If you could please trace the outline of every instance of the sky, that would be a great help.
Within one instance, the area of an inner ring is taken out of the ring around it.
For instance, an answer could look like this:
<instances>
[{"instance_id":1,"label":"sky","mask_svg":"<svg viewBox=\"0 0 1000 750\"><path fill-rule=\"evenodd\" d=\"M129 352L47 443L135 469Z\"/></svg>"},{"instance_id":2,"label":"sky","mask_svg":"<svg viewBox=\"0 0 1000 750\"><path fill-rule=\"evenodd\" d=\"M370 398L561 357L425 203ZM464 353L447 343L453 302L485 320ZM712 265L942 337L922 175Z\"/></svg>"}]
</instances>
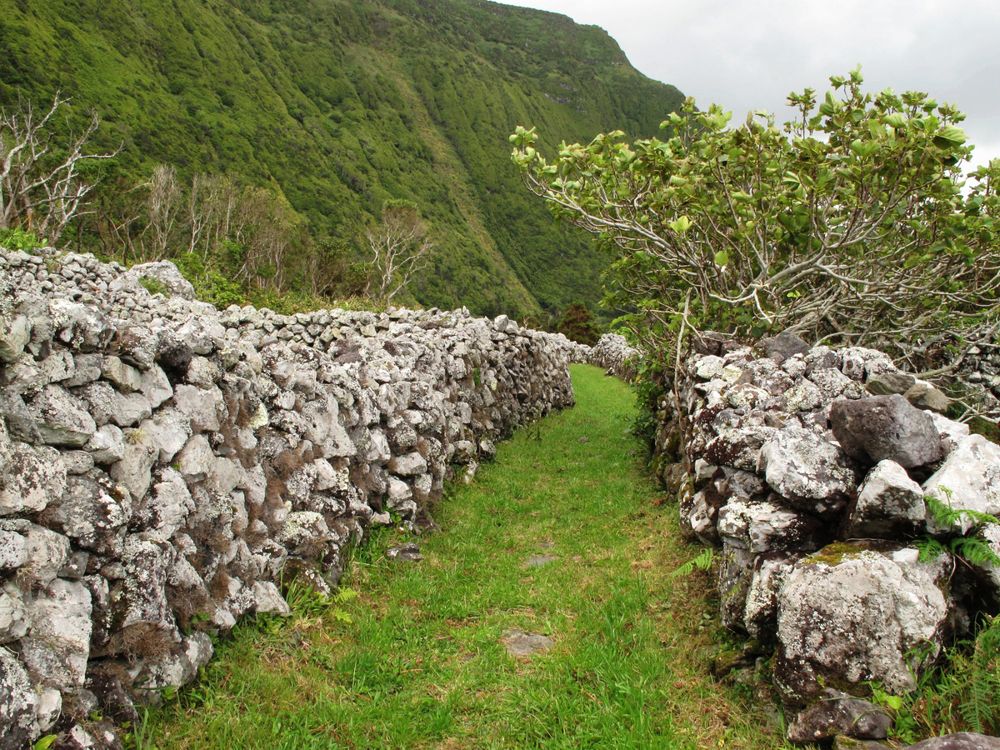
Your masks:
<instances>
[{"instance_id":1,"label":"sky","mask_svg":"<svg viewBox=\"0 0 1000 750\"><path fill-rule=\"evenodd\" d=\"M968 116L962 126L976 148L972 161L977 164L1000 157L1000 1L996 0L646 0L502 0L509 4L560 12L580 23L600 25L619 43L634 66L649 77L674 85L704 108L714 101L734 113L734 122L741 122L749 110L765 109L787 120L786 94L809 87L825 92L830 75L845 74L860 63L868 89L922 90L941 102L953 103Z\"/></svg>"}]
</instances>

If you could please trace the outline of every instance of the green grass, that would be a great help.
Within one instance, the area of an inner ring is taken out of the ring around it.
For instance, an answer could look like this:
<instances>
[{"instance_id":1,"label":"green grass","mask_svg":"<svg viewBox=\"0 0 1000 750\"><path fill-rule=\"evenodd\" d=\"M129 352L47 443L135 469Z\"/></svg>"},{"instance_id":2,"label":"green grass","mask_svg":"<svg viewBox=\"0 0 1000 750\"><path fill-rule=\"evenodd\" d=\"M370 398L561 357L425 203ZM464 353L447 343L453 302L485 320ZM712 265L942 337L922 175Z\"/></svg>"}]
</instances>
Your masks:
<instances>
[{"instance_id":1,"label":"green grass","mask_svg":"<svg viewBox=\"0 0 1000 750\"><path fill-rule=\"evenodd\" d=\"M629 434L635 399L628 387L590 366L572 368L579 406L548 417L501 446L496 463L484 467L472 486L454 486L436 510L440 531L418 539L425 559L417 564L390 562L384 548L401 540L402 533L389 529L355 554L343 585L356 593L325 603L298 592L289 620L267 619L241 625L222 646L201 680L171 704L150 714L141 746L163 748L518 748L774 748L782 746L780 722L767 714L768 701L747 688L715 683L708 675L707 662L720 650L706 573L671 578L670 573L700 550L678 540L675 507L666 503L644 470L641 444ZM547 635L556 641L551 651L518 661L507 654L499 639L510 627ZM557 558L544 567L526 568L525 559L542 553Z\"/></svg>"}]
</instances>

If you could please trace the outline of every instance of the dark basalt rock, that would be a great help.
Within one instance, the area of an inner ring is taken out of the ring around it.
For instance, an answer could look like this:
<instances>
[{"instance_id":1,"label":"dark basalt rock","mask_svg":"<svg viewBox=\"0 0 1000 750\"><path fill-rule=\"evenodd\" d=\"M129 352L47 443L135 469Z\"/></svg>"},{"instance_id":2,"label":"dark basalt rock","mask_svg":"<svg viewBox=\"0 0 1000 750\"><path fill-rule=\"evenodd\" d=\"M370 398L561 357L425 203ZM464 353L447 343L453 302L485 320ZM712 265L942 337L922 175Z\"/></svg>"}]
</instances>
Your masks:
<instances>
[{"instance_id":1,"label":"dark basalt rock","mask_svg":"<svg viewBox=\"0 0 1000 750\"><path fill-rule=\"evenodd\" d=\"M939 460L944 456L940 436L929 414L911 405L902 395L895 394L854 400L838 400L831 405L830 422L834 434L846 454L858 461L870 465L886 459L894 461L905 468L921 467Z\"/></svg>"},{"instance_id":2,"label":"dark basalt rock","mask_svg":"<svg viewBox=\"0 0 1000 750\"><path fill-rule=\"evenodd\" d=\"M865 700L853 697L837 691L829 690L823 700L800 712L789 727L787 736L790 741L796 743L818 742L841 735L857 739L874 740L886 739L893 720L883 709Z\"/></svg>"},{"instance_id":3,"label":"dark basalt rock","mask_svg":"<svg viewBox=\"0 0 1000 750\"><path fill-rule=\"evenodd\" d=\"M773 337L762 339L759 346L769 358L780 364L789 358L797 354L803 354L810 350L810 345L797 335L787 330Z\"/></svg>"}]
</instances>

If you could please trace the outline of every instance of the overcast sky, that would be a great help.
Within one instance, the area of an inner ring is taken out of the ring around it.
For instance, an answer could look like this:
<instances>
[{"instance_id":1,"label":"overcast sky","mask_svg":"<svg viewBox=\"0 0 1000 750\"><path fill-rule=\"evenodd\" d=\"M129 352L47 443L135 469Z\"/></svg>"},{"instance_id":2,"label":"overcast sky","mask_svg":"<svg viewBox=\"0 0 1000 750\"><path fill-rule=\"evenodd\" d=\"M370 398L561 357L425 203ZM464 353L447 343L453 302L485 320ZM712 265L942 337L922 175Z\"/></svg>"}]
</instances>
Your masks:
<instances>
[{"instance_id":1,"label":"overcast sky","mask_svg":"<svg viewBox=\"0 0 1000 750\"><path fill-rule=\"evenodd\" d=\"M677 86L704 107L715 101L734 113L734 122L740 122L750 109L766 109L786 119L785 97L789 91L812 87L823 92L831 74L844 74L860 62L869 89L923 90L939 101L955 104L968 116L962 126L977 147L973 160L979 164L1000 156L1000 0L682 0L504 0L510 4L561 12L580 23L600 25L617 40L635 67L648 76Z\"/></svg>"}]
</instances>

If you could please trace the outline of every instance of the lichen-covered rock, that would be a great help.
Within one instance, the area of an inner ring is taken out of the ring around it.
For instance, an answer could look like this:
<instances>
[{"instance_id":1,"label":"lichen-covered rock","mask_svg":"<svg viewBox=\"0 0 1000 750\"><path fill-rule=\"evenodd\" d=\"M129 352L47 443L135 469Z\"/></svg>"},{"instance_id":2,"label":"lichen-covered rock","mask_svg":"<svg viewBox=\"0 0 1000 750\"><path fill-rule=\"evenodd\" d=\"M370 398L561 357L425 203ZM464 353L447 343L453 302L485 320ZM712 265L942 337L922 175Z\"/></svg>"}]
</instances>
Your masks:
<instances>
[{"instance_id":1,"label":"lichen-covered rock","mask_svg":"<svg viewBox=\"0 0 1000 750\"><path fill-rule=\"evenodd\" d=\"M0 647L0 750L22 750L30 745L37 735L35 723L38 697L33 688L28 674L16 656L4 648Z\"/></svg>"},{"instance_id":2,"label":"lichen-covered rock","mask_svg":"<svg viewBox=\"0 0 1000 750\"><path fill-rule=\"evenodd\" d=\"M830 413L830 421L833 432L844 451L853 458L871 465L883 460L891 460L906 468L924 466L940 459L943 454L940 436L929 414L911 405L904 397L895 394L854 400L840 400L833 403Z\"/></svg>"},{"instance_id":3,"label":"lichen-covered rock","mask_svg":"<svg viewBox=\"0 0 1000 750\"><path fill-rule=\"evenodd\" d=\"M787 701L803 704L818 696L824 686L857 691L865 682L877 681L894 694L906 692L916 687L915 673L920 664L919 648L926 659L928 648L940 648L948 618L948 603L938 584L951 565L917 563L917 551L906 548L885 553L840 543L800 560L786 578L778 599L778 648L774 676Z\"/></svg>"},{"instance_id":4,"label":"lichen-covered rock","mask_svg":"<svg viewBox=\"0 0 1000 750\"><path fill-rule=\"evenodd\" d=\"M976 733L962 732L943 736L931 738L910 746L905 750L1000 750L1000 738L988 736Z\"/></svg>"},{"instance_id":5,"label":"lichen-covered rock","mask_svg":"<svg viewBox=\"0 0 1000 750\"><path fill-rule=\"evenodd\" d=\"M782 498L793 506L818 515L828 514L842 509L856 486L855 474L835 446L814 432L790 424L778 432L762 447L760 454L760 466L770 487Z\"/></svg>"},{"instance_id":6,"label":"lichen-covered rock","mask_svg":"<svg viewBox=\"0 0 1000 750\"><path fill-rule=\"evenodd\" d=\"M955 509L967 509L995 515L1000 514L1000 446L975 433L962 439L940 467L924 484L924 491ZM971 520L965 519L960 525L964 531L971 527ZM943 530L931 519L929 524L934 531Z\"/></svg>"},{"instance_id":7,"label":"lichen-covered rock","mask_svg":"<svg viewBox=\"0 0 1000 750\"><path fill-rule=\"evenodd\" d=\"M0 383L0 640L38 684L32 725L18 747L30 742L61 713L60 747L115 745L107 727L88 718L100 706L81 680L89 663L92 686L119 720L133 720L133 700L190 680L212 651L205 636L186 634L203 622L223 633L249 612L287 613L277 582L295 576L327 592L341 574L344 548L364 540L370 526L394 521L417 524L461 463L468 478L511 429L573 401L567 364L588 359L590 350L563 337L527 329L502 316L490 321L455 312L392 310L381 314L332 310L286 316L247 307L223 311L190 299L190 289L169 263L127 270L86 256L45 250L36 255L0 252Z\"/></svg>"},{"instance_id":8,"label":"lichen-covered rock","mask_svg":"<svg viewBox=\"0 0 1000 750\"><path fill-rule=\"evenodd\" d=\"M56 579L37 595L30 609L31 625L28 635L21 639L21 656L34 682L64 691L82 688L89 656L91 629L91 595L86 586L79 582Z\"/></svg>"},{"instance_id":9,"label":"lichen-covered rock","mask_svg":"<svg viewBox=\"0 0 1000 750\"><path fill-rule=\"evenodd\" d=\"M891 460L881 460L866 476L859 489L856 504L851 508L845 533L850 538L876 538L893 539L915 534L925 523L926 509L921 486L909 477L903 467Z\"/></svg>"}]
</instances>

